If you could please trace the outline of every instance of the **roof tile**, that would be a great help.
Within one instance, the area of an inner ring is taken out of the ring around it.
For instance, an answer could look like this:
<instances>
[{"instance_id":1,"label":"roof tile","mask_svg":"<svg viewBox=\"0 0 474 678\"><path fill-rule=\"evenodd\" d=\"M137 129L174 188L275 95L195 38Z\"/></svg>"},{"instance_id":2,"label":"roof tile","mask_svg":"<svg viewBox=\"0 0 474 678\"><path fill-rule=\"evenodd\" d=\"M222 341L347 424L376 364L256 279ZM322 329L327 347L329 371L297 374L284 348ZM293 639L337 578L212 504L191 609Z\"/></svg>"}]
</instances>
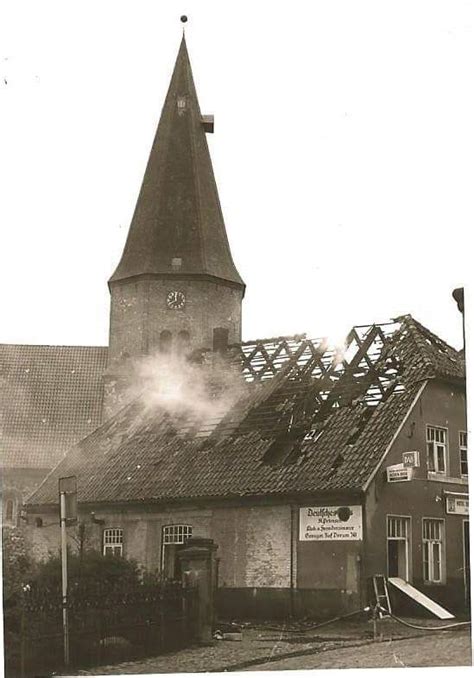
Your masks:
<instances>
[{"instance_id":1,"label":"roof tile","mask_svg":"<svg viewBox=\"0 0 474 678\"><path fill-rule=\"evenodd\" d=\"M2 457L4 467L37 468L50 469L61 459L69 448L100 425L102 405L102 375L106 367L107 347L59 346L37 346L2 344L0 348L0 377L2 405L1 409Z\"/></svg>"}]
</instances>

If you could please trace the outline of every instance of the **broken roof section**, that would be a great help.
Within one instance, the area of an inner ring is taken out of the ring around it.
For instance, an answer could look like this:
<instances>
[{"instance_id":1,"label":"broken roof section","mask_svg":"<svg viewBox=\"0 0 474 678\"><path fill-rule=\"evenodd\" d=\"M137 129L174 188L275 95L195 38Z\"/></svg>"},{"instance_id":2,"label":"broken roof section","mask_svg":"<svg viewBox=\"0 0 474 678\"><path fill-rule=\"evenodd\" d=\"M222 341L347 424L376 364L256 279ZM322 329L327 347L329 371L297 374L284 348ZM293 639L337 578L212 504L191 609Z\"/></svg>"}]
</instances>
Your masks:
<instances>
[{"instance_id":1,"label":"broken roof section","mask_svg":"<svg viewBox=\"0 0 474 678\"><path fill-rule=\"evenodd\" d=\"M238 380L246 384L243 394L224 412L217 407L197 413L189 410L173 412L162 406L150 407L146 392L73 449L29 500L32 505L56 503L58 476L77 475L79 501L93 504L107 502L160 502L201 498L276 495L321 491L360 491L379 462L425 380L438 377L462 384L464 368L457 352L407 315L393 323L354 328L349 335L345 350L336 350L323 340L311 340L301 337L246 343L231 348L229 360ZM215 403L219 404L218 388L214 393Z\"/></svg>"}]
</instances>

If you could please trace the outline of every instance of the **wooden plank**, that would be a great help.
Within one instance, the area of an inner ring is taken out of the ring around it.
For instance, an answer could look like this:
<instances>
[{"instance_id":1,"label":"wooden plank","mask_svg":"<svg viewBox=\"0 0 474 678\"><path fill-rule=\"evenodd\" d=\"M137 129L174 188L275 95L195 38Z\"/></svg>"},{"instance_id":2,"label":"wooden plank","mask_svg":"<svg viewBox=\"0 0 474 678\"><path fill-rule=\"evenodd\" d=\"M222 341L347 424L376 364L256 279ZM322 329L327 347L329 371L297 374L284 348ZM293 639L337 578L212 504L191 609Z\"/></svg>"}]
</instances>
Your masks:
<instances>
[{"instance_id":1,"label":"wooden plank","mask_svg":"<svg viewBox=\"0 0 474 678\"><path fill-rule=\"evenodd\" d=\"M427 596L402 579L397 577L389 577L388 581L394 586L404 593L416 602L427 609L434 615L441 619L453 619L455 616Z\"/></svg>"}]
</instances>

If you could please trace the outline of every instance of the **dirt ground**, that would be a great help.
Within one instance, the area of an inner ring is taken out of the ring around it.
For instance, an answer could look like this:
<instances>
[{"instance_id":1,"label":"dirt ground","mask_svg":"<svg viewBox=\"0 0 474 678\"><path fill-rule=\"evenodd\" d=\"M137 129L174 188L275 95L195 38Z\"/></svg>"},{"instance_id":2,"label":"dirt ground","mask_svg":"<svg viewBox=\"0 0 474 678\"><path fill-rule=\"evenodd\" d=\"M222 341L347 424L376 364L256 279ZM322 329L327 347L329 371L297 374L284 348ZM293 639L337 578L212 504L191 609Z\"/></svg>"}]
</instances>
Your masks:
<instances>
[{"instance_id":1,"label":"dirt ground","mask_svg":"<svg viewBox=\"0 0 474 678\"><path fill-rule=\"evenodd\" d=\"M242 642L216 641L207 646L196 646L171 654L82 671L78 675L101 675L158 673L243 671L352 668L446 666L467 666L472 664L471 651L470 627L435 632L415 630L402 626L391 620L384 620L378 624L376 641L374 641L372 624L366 621L344 622L316 629L309 626L289 627L267 624L244 627ZM435 627L443 624L424 620L421 625Z\"/></svg>"}]
</instances>

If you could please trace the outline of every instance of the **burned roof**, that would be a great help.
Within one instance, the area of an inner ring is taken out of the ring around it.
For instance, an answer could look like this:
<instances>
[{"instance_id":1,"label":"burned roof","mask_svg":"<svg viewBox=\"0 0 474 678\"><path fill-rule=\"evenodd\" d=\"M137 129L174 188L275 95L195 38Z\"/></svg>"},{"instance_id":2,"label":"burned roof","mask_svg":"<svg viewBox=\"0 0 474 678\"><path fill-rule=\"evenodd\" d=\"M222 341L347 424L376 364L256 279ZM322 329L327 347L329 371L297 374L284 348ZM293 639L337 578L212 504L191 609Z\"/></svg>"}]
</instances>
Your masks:
<instances>
[{"instance_id":1,"label":"burned roof","mask_svg":"<svg viewBox=\"0 0 474 678\"><path fill-rule=\"evenodd\" d=\"M385 450L410 408L421 384L428 378L463 380L463 365L457 352L410 317L406 316L388 324L353 328L343 349L332 348L325 340L311 340L301 337L247 343L231 348L229 360L236 377L246 386L230 407L219 409L219 392L214 393L216 408L171 410L162 404L150 403L147 391L74 448L48 477L30 499L30 505L56 504L58 477L77 475L79 501L91 503L113 502L148 503L201 498L279 495L318 491L360 490L381 459Z\"/></svg>"},{"instance_id":2,"label":"burned roof","mask_svg":"<svg viewBox=\"0 0 474 678\"><path fill-rule=\"evenodd\" d=\"M107 347L55 346L0 344L1 421L2 463L4 467L51 469L73 445L94 430L100 423L102 403L102 375L105 369L107 357Z\"/></svg>"}]
</instances>

